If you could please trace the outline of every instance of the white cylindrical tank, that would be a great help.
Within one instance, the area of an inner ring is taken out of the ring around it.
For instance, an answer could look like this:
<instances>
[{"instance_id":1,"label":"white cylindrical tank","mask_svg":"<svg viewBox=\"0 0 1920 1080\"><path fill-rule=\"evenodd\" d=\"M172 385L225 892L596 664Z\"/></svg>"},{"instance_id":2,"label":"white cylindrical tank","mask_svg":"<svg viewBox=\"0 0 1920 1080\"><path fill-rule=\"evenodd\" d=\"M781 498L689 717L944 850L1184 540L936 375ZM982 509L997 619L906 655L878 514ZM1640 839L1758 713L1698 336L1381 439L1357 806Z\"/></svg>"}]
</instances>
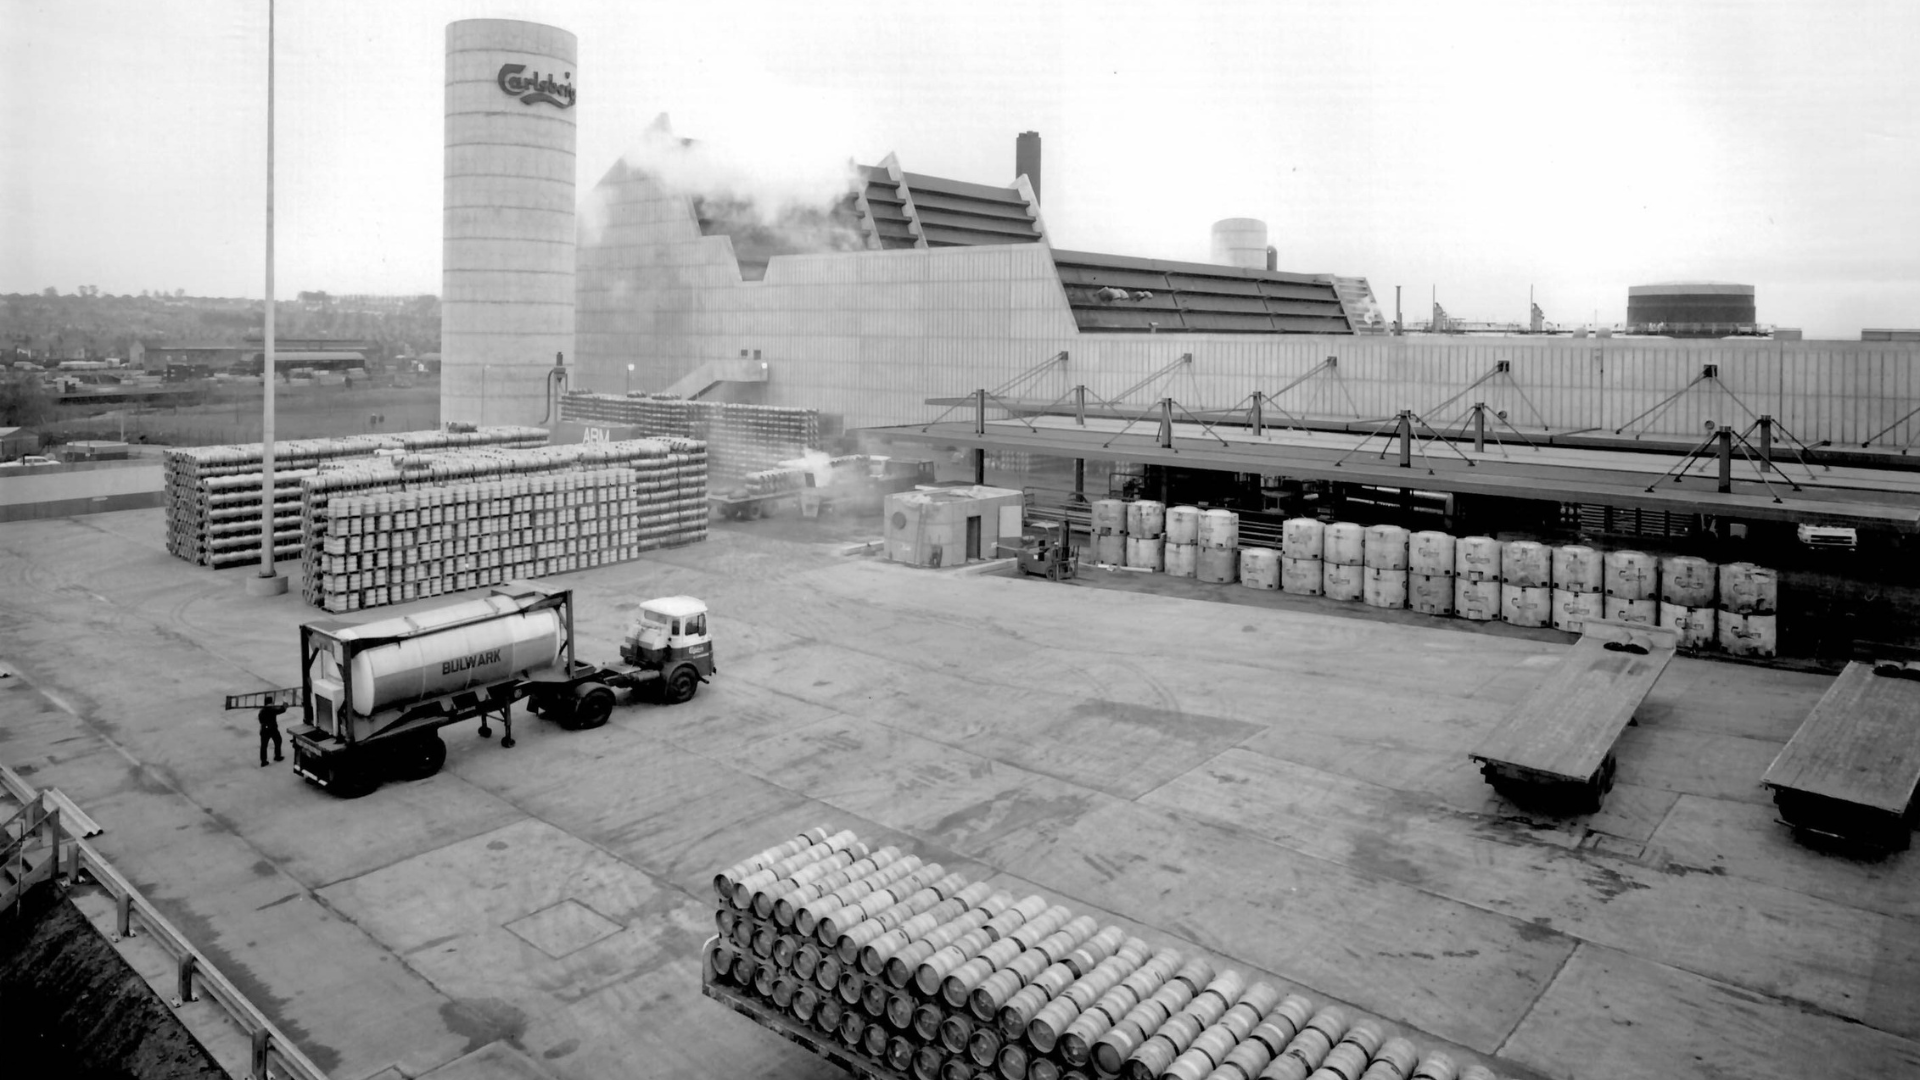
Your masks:
<instances>
[{"instance_id":1,"label":"white cylindrical tank","mask_svg":"<svg viewBox=\"0 0 1920 1080\"><path fill-rule=\"evenodd\" d=\"M1166 539L1171 544L1191 545L1198 543L1198 531L1201 512L1196 506L1179 506L1168 509L1166 513Z\"/></svg>"},{"instance_id":2,"label":"white cylindrical tank","mask_svg":"<svg viewBox=\"0 0 1920 1080\"><path fill-rule=\"evenodd\" d=\"M1410 533L1398 525L1376 525L1367 528L1364 533L1364 564L1371 568L1405 571L1409 568Z\"/></svg>"},{"instance_id":3,"label":"white cylindrical tank","mask_svg":"<svg viewBox=\"0 0 1920 1080\"><path fill-rule=\"evenodd\" d=\"M1393 609L1408 607L1408 587L1409 575L1405 569L1393 569L1368 566L1364 572L1363 599L1368 606Z\"/></svg>"},{"instance_id":4,"label":"white cylindrical tank","mask_svg":"<svg viewBox=\"0 0 1920 1080\"><path fill-rule=\"evenodd\" d=\"M1475 621L1496 621L1500 618L1501 598L1501 586L1498 581L1490 579L1476 579L1462 576L1455 579L1455 611L1460 617Z\"/></svg>"},{"instance_id":5,"label":"white cylindrical tank","mask_svg":"<svg viewBox=\"0 0 1920 1080\"><path fill-rule=\"evenodd\" d=\"M1658 566L1656 560L1647 553L1630 550L1615 550L1604 556L1604 591L1608 596L1628 600L1641 600L1653 598L1657 595Z\"/></svg>"},{"instance_id":6,"label":"white cylindrical tank","mask_svg":"<svg viewBox=\"0 0 1920 1080\"><path fill-rule=\"evenodd\" d=\"M542 670L556 663L564 630L559 612L547 610L508 616L520 606L509 597L495 596L350 628L339 633L343 640L365 640L414 633L408 639L364 650L351 660L352 708L362 716L387 706L403 704L484 685L524 672ZM505 616L465 626L450 625L490 614Z\"/></svg>"},{"instance_id":7,"label":"white cylindrical tank","mask_svg":"<svg viewBox=\"0 0 1920 1080\"><path fill-rule=\"evenodd\" d=\"M1196 563L1196 579L1211 583L1231 583L1236 580L1238 565L1238 554L1235 548L1199 546Z\"/></svg>"},{"instance_id":8,"label":"white cylindrical tank","mask_svg":"<svg viewBox=\"0 0 1920 1080\"><path fill-rule=\"evenodd\" d=\"M1776 655L1777 637L1777 616L1773 614L1722 612L1717 613L1717 638L1721 648L1731 655L1769 657Z\"/></svg>"},{"instance_id":9,"label":"white cylindrical tank","mask_svg":"<svg viewBox=\"0 0 1920 1080\"><path fill-rule=\"evenodd\" d=\"M1566 545L1554 549L1552 563L1552 581L1557 591L1600 593L1603 588L1604 568L1602 556L1596 549L1581 545Z\"/></svg>"},{"instance_id":10,"label":"white cylindrical tank","mask_svg":"<svg viewBox=\"0 0 1920 1080\"><path fill-rule=\"evenodd\" d=\"M1169 576L1192 578L1196 577L1198 545L1193 543L1175 543L1170 541L1165 544L1163 550L1165 571Z\"/></svg>"},{"instance_id":11,"label":"white cylindrical tank","mask_svg":"<svg viewBox=\"0 0 1920 1080\"><path fill-rule=\"evenodd\" d=\"M1091 531L1096 536L1105 534L1122 535L1126 533L1127 504L1120 499L1098 499L1091 503Z\"/></svg>"},{"instance_id":12,"label":"white cylindrical tank","mask_svg":"<svg viewBox=\"0 0 1920 1080\"><path fill-rule=\"evenodd\" d=\"M1218 549L1232 549L1238 547L1238 515L1233 512L1221 509L1209 509L1202 514L1198 532L1198 541L1202 547Z\"/></svg>"},{"instance_id":13,"label":"white cylindrical tank","mask_svg":"<svg viewBox=\"0 0 1920 1080\"><path fill-rule=\"evenodd\" d=\"M1778 576L1776 571L1747 562L1737 562L1720 566L1718 607L1722 610L1743 614L1770 614L1777 611L1778 595Z\"/></svg>"},{"instance_id":14,"label":"white cylindrical tank","mask_svg":"<svg viewBox=\"0 0 1920 1080\"><path fill-rule=\"evenodd\" d=\"M1652 598L1640 599L1630 599L1608 595L1605 599L1605 618L1612 621L1654 626L1658 624L1658 601Z\"/></svg>"},{"instance_id":15,"label":"white cylindrical tank","mask_svg":"<svg viewBox=\"0 0 1920 1080\"><path fill-rule=\"evenodd\" d=\"M1679 648L1698 650L1712 647L1716 639L1717 621L1715 608L1691 608L1662 601L1659 606L1659 625L1677 631L1679 635Z\"/></svg>"},{"instance_id":16,"label":"white cylindrical tank","mask_svg":"<svg viewBox=\"0 0 1920 1080\"><path fill-rule=\"evenodd\" d=\"M1518 626L1543 627L1550 625L1553 610L1551 589L1543 586L1527 586L1503 583L1501 591L1501 619Z\"/></svg>"},{"instance_id":17,"label":"white cylindrical tank","mask_svg":"<svg viewBox=\"0 0 1920 1080\"><path fill-rule=\"evenodd\" d=\"M1093 537L1094 543L1095 561L1101 564L1117 566L1126 566L1127 538L1124 533L1100 533Z\"/></svg>"},{"instance_id":18,"label":"white cylindrical tank","mask_svg":"<svg viewBox=\"0 0 1920 1080\"><path fill-rule=\"evenodd\" d=\"M1704 559L1691 556L1671 556L1660 560L1659 593L1662 603L1687 608L1712 608L1716 592L1716 566Z\"/></svg>"},{"instance_id":19,"label":"white cylindrical tank","mask_svg":"<svg viewBox=\"0 0 1920 1080\"><path fill-rule=\"evenodd\" d=\"M1414 575L1408 577L1408 606L1414 611L1432 615L1451 616L1455 611L1455 579L1450 575Z\"/></svg>"},{"instance_id":20,"label":"white cylindrical tank","mask_svg":"<svg viewBox=\"0 0 1920 1080\"><path fill-rule=\"evenodd\" d=\"M1552 594L1553 600L1552 625L1557 629L1578 633L1587 619L1605 619L1605 596L1597 591L1577 591L1555 588Z\"/></svg>"},{"instance_id":21,"label":"white cylindrical tank","mask_svg":"<svg viewBox=\"0 0 1920 1080\"><path fill-rule=\"evenodd\" d=\"M1349 522L1336 522L1326 526L1322 558L1328 562L1356 566L1364 564L1365 529L1360 525Z\"/></svg>"},{"instance_id":22,"label":"white cylindrical tank","mask_svg":"<svg viewBox=\"0 0 1920 1080\"><path fill-rule=\"evenodd\" d=\"M1319 519L1302 517L1285 520L1282 529L1282 555L1287 558L1302 559L1322 559L1324 552L1325 525Z\"/></svg>"},{"instance_id":23,"label":"white cylindrical tank","mask_svg":"<svg viewBox=\"0 0 1920 1080\"><path fill-rule=\"evenodd\" d=\"M1429 530L1415 533L1410 537L1409 570L1412 575L1434 577L1453 577L1456 571L1456 541L1453 536L1444 532Z\"/></svg>"},{"instance_id":24,"label":"white cylindrical tank","mask_svg":"<svg viewBox=\"0 0 1920 1080\"><path fill-rule=\"evenodd\" d=\"M537 23L500 19L452 21L446 30L440 415L442 420L492 424L539 424L547 412L547 379L558 354L574 357L576 208L575 193L577 42L573 33Z\"/></svg>"},{"instance_id":25,"label":"white cylindrical tank","mask_svg":"<svg viewBox=\"0 0 1920 1080\"><path fill-rule=\"evenodd\" d=\"M1364 588L1364 567L1352 564L1323 561L1323 594L1331 599L1350 601L1362 599Z\"/></svg>"},{"instance_id":26,"label":"white cylindrical tank","mask_svg":"<svg viewBox=\"0 0 1920 1080\"><path fill-rule=\"evenodd\" d=\"M1154 538L1164 535L1166 505L1158 501L1142 499L1126 504L1126 531L1131 537Z\"/></svg>"},{"instance_id":27,"label":"white cylindrical tank","mask_svg":"<svg viewBox=\"0 0 1920 1080\"><path fill-rule=\"evenodd\" d=\"M1163 568L1163 540L1159 537L1140 537L1129 535L1126 539L1126 563L1128 567L1158 571Z\"/></svg>"},{"instance_id":28,"label":"white cylindrical tank","mask_svg":"<svg viewBox=\"0 0 1920 1080\"><path fill-rule=\"evenodd\" d=\"M1461 579L1476 582L1485 580L1498 581L1502 570L1502 546L1498 541L1486 536L1472 536L1459 539L1456 544L1455 575Z\"/></svg>"},{"instance_id":29,"label":"white cylindrical tank","mask_svg":"<svg viewBox=\"0 0 1920 1080\"><path fill-rule=\"evenodd\" d=\"M1241 550L1239 572L1240 584L1251 588L1276 589L1280 588L1279 555L1274 549L1259 547L1250 547Z\"/></svg>"},{"instance_id":30,"label":"white cylindrical tank","mask_svg":"<svg viewBox=\"0 0 1920 1080\"><path fill-rule=\"evenodd\" d=\"M1501 575L1504 583L1528 588L1547 587L1552 585L1552 551L1546 545L1531 541L1512 541L1503 545ZM1526 625L1544 625L1544 623Z\"/></svg>"},{"instance_id":31,"label":"white cylindrical tank","mask_svg":"<svg viewBox=\"0 0 1920 1080\"><path fill-rule=\"evenodd\" d=\"M1323 586L1323 561L1317 558L1291 558L1283 556L1281 560L1281 586L1284 591L1298 595L1321 595Z\"/></svg>"},{"instance_id":32,"label":"white cylindrical tank","mask_svg":"<svg viewBox=\"0 0 1920 1080\"><path fill-rule=\"evenodd\" d=\"M1268 232L1266 223L1260 219L1244 218L1230 218L1216 221L1211 228L1211 261L1217 264L1252 269L1265 269Z\"/></svg>"}]
</instances>

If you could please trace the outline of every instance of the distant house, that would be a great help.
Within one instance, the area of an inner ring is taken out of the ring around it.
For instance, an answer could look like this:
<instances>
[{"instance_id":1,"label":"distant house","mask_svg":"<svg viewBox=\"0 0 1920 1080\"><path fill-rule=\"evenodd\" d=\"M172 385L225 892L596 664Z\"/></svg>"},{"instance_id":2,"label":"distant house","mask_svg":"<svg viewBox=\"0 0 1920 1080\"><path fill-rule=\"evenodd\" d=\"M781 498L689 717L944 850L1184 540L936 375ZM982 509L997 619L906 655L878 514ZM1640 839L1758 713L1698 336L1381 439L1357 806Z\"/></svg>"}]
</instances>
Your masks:
<instances>
[{"instance_id":1,"label":"distant house","mask_svg":"<svg viewBox=\"0 0 1920 1080\"><path fill-rule=\"evenodd\" d=\"M23 456L36 453L39 448L38 434L28 428L16 427L0 427L0 460L16 460Z\"/></svg>"}]
</instances>

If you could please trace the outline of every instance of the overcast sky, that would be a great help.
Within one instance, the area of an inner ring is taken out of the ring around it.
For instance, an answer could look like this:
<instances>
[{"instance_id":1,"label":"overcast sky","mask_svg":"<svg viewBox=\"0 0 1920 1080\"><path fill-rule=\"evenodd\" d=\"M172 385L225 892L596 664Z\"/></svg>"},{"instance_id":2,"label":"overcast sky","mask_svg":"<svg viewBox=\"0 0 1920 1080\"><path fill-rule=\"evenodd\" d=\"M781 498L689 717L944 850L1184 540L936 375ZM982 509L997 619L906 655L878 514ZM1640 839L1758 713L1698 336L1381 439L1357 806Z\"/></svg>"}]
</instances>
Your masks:
<instances>
[{"instance_id":1,"label":"overcast sky","mask_svg":"<svg viewBox=\"0 0 1920 1080\"><path fill-rule=\"evenodd\" d=\"M1167 3L916 3L386 0L281 0L278 10L278 294L439 291L445 23L462 17L528 17L579 35L579 183L582 196L661 111L679 134L726 146L772 182L897 152L906 169L989 183L1011 179L1015 134L1033 128L1044 135L1044 212L1056 246L1135 255L1205 260L1211 221L1232 215L1265 219L1283 270L1366 275L1389 314L1398 283L1409 322L1425 317L1430 289L1459 318L1524 320L1529 286L1552 321L1622 320L1627 285L1683 279L1755 284L1761 320L1849 339L1863 326L1920 326L1920 2L1889 2ZM265 0L0 0L0 86L10 104L0 121L0 293L92 284L111 294L180 288L197 295L263 295Z\"/></svg>"}]
</instances>

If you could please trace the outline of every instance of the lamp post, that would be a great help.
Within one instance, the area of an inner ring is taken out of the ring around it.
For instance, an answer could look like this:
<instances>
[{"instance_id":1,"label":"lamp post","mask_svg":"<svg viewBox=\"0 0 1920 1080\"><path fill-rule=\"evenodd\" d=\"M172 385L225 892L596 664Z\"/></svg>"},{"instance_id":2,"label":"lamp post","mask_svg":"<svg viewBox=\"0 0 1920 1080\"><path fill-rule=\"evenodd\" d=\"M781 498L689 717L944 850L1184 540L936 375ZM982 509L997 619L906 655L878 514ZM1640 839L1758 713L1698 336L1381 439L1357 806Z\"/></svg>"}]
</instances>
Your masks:
<instances>
[{"instance_id":1,"label":"lamp post","mask_svg":"<svg viewBox=\"0 0 1920 1080\"><path fill-rule=\"evenodd\" d=\"M630 396L631 390L631 377L635 367L633 363L626 364L626 383L625 388L627 396Z\"/></svg>"},{"instance_id":2,"label":"lamp post","mask_svg":"<svg viewBox=\"0 0 1920 1080\"><path fill-rule=\"evenodd\" d=\"M268 0L269 16L268 29L265 254L265 295L263 337L263 438L261 560L259 574L246 582L248 595L264 596L284 594L288 588L287 579L276 572L275 563L275 396L274 175L274 3Z\"/></svg>"}]
</instances>

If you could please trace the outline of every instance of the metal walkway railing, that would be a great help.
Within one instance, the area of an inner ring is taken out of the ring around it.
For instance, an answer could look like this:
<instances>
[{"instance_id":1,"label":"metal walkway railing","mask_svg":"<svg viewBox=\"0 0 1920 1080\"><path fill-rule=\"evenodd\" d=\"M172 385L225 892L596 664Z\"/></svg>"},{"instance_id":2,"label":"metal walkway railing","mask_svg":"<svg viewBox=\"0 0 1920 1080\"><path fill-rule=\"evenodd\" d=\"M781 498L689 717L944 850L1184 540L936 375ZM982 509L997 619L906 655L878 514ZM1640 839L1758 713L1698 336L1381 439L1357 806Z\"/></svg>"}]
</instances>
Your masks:
<instances>
[{"instance_id":1,"label":"metal walkway railing","mask_svg":"<svg viewBox=\"0 0 1920 1080\"><path fill-rule=\"evenodd\" d=\"M33 824L21 837L22 845L35 829L48 839L47 858L32 870L43 878L67 874L70 880L84 872L115 901L114 942L142 933L160 945L173 960L175 972L173 1005L176 1009L205 993L250 1037L251 1045L249 1080L327 1080L327 1074L306 1057L263 1013L86 840L63 824L63 800L35 790L11 769L0 763L0 787L26 808L14 820L31 820ZM8 910L18 897L8 896L0 910ZM13 843L8 842L8 858L14 858Z\"/></svg>"}]
</instances>

